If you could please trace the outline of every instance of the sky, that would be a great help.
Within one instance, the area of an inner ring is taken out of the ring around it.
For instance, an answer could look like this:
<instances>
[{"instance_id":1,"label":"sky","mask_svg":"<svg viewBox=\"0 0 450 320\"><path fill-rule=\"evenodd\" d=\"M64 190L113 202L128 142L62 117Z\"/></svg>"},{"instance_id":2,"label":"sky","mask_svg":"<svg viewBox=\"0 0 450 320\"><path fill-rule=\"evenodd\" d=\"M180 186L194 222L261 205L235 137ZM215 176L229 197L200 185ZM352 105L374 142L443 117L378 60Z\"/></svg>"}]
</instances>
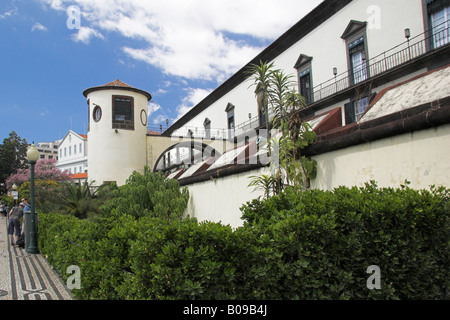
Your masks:
<instances>
[{"instance_id":1,"label":"sky","mask_svg":"<svg viewBox=\"0 0 450 320\"><path fill-rule=\"evenodd\" d=\"M69 129L81 134L87 134L88 114L86 100L82 93L85 89L105 84L118 79L134 87L147 91L153 96L149 104L149 129L157 128L169 118L169 126L251 60L323 0L101 0L0 0L0 144L13 130L29 143L48 142L64 138Z\"/></svg>"}]
</instances>

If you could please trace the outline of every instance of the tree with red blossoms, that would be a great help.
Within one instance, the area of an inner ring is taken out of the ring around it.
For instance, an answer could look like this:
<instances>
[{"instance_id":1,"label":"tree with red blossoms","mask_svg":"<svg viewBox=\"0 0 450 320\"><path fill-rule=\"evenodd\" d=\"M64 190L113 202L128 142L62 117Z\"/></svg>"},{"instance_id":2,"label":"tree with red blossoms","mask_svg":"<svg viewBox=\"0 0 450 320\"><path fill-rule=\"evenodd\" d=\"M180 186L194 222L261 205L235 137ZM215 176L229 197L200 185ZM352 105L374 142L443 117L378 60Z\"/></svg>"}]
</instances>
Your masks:
<instances>
[{"instance_id":1,"label":"tree with red blossoms","mask_svg":"<svg viewBox=\"0 0 450 320\"><path fill-rule=\"evenodd\" d=\"M57 161L54 159L43 160L38 160L35 166L35 192L36 210L48 212L60 210L63 206L62 199L67 182L73 181L67 171L63 172L61 171L55 166ZM13 184L16 184L19 194L19 198L30 198L30 167L24 169L19 169L16 173L11 175L6 181L7 188L10 190Z\"/></svg>"},{"instance_id":2,"label":"tree with red blossoms","mask_svg":"<svg viewBox=\"0 0 450 320\"><path fill-rule=\"evenodd\" d=\"M71 181L71 177L66 171L64 172L61 171L55 166L57 161L54 159L41 159L43 160L38 160L35 166L35 179L40 180L60 182L64 182ZM7 187L9 191L14 183L19 187L25 182L30 180L31 171L30 167L26 169L19 169L16 173L11 175L6 181Z\"/></svg>"}]
</instances>

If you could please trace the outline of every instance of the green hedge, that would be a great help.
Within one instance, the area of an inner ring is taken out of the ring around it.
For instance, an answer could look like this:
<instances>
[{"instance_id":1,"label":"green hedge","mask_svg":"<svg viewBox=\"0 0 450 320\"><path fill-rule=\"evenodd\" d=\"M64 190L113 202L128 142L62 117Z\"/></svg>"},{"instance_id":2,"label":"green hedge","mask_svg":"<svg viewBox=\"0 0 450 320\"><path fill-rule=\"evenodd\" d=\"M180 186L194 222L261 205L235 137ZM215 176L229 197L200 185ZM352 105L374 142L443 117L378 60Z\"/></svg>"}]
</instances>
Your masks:
<instances>
[{"instance_id":1,"label":"green hedge","mask_svg":"<svg viewBox=\"0 0 450 320\"><path fill-rule=\"evenodd\" d=\"M274 245L283 255L282 259L288 269L283 287L288 291L287 297L298 293L300 298L359 299L375 298L392 299L441 299L446 297L450 278L449 247L449 190L441 188L430 191L417 191L407 188L397 189L387 188L379 189L373 184L368 184L363 188L352 188L340 187L331 192L315 190L299 194L288 190L279 196L263 202L256 201L244 207L244 218L263 234L270 234L275 241ZM381 269L381 290L367 290L366 281L369 276L366 272L367 266L376 265Z\"/></svg>"},{"instance_id":2,"label":"green hedge","mask_svg":"<svg viewBox=\"0 0 450 320\"><path fill-rule=\"evenodd\" d=\"M222 224L209 222L198 223L195 219L169 221L148 216L138 219L132 215L124 214L99 220L95 222L56 214L42 215L39 229L39 248L65 281L70 274L65 274L69 265L78 265L81 270L81 290L74 289L73 294L79 299L449 299L450 265L449 243L450 190L442 188L417 191L406 187L398 189L378 188L372 183L362 188L339 187L331 192L317 190L298 192L288 189L279 195L265 200L253 200L242 207L244 226L235 230ZM371 275L365 272L370 265L377 265L381 272L381 290L368 290L366 282Z\"/></svg>"}]
</instances>

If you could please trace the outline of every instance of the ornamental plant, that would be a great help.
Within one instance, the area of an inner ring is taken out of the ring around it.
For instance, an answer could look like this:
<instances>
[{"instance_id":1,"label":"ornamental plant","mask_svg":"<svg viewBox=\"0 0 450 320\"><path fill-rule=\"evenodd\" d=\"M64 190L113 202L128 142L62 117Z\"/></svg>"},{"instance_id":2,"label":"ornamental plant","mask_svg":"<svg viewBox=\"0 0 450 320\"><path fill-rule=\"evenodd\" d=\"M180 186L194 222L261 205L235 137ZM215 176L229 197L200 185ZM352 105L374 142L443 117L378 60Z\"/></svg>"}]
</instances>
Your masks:
<instances>
[{"instance_id":1,"label":"ornamental plant","mask_svg":"<svg viewBox=\"0 0 450 320\"><path fill-rule=\"evenodd\" d=\"M119 187L113 191L113 199L102 207L103 211L109 215L119 215L126 213L138 219L145 216L156 217L168 220L181 219L189 200L189 193L186 187L180 188L178 181L171 179L167 179L161 172L153 173L150 168L146 166L143 174L135 171L128 179L125 185Z\"/></svg>"},{"instance_id":2,"label":"ornamental plant","mask_svg":"<svg viewBox=\"0 0 450 320\"><path fill-rule=\"evenodd\" d=\"M70 181L71 179L70 175L65 171L63 172L56 168L56 164L57 160L53 159L41 159L36 162L35 169L35 180L55 181L59 183L62 182ZM18 186L22 185L25 182L30 180L30 169L29 167L25 169L20 169L14 174L10 175L6 181L7 188L10 189L14 183Z\"/></svg>"},{"instance_id":3,"label":"ornamental plant","mask_svg":"<svg viewBox=\"0 0 450 320\"><path fill-rule=\"evenodd\" d=\"M265 122L270 133L272 129L280 133L269 139L267 149L271 152L275 152L279 160L277 164L271 164L271 179L252 177L251 186L264 189L266 197L271 193L278 194L286 185L296 188L309 188L310 179L315 179L317 170L317 164L315 160L302 155L300 151L314 141L316 134L307 123L302 120L299 111L306 107L305 98L296 92L292 75L286 75L279 69L274 69L274 63L261 63L258 65L254 64L249 67L248 74L253 82L255 96L260 109L264 111ZM267 184L268 180L272 180L271 185Z\"/></svg>"}]
</instances>

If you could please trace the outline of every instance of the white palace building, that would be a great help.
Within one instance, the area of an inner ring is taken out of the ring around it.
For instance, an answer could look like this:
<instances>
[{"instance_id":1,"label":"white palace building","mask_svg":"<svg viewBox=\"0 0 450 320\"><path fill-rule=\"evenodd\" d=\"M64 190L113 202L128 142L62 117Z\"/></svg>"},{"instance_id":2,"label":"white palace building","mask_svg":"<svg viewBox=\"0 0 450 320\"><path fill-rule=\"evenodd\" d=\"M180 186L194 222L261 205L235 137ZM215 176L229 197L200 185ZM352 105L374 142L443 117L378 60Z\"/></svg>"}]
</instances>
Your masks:
<instances>
[{"instance_id":1,"label":"white palace building","mask_svg":"<svg viewBox=\"0 0 450 320\"><path fill-rule=\"evenodd\" d=\"M431 185L450 185L450 18L450 0L325 0L312 11L160 135L148 131L147 105L152 95L118 80L84 90L89 112L89 127L87 137L88 159L88 179L98 185L114 181L122 185L134 170L142 172L146 165L156 171L162 171L170 178L189 188L191 198L186 213L201 220L219 221L232 226L241 226L239 206L263 194L249 186L249 177L267 172L269 162L266 155L256 146L264 140L265 118L256 101L247 70L252 63L271 62L285 73L297 75L297 89L305 98L307 105L302 112L302 118L310 123L317 136L316 141L303 152L317 161L318 173L310 187L330 190L341 185L360 186L375 179L380 187L398 187L407 179L413 188L427 188Z\"/></svg>"}]
</instances>

